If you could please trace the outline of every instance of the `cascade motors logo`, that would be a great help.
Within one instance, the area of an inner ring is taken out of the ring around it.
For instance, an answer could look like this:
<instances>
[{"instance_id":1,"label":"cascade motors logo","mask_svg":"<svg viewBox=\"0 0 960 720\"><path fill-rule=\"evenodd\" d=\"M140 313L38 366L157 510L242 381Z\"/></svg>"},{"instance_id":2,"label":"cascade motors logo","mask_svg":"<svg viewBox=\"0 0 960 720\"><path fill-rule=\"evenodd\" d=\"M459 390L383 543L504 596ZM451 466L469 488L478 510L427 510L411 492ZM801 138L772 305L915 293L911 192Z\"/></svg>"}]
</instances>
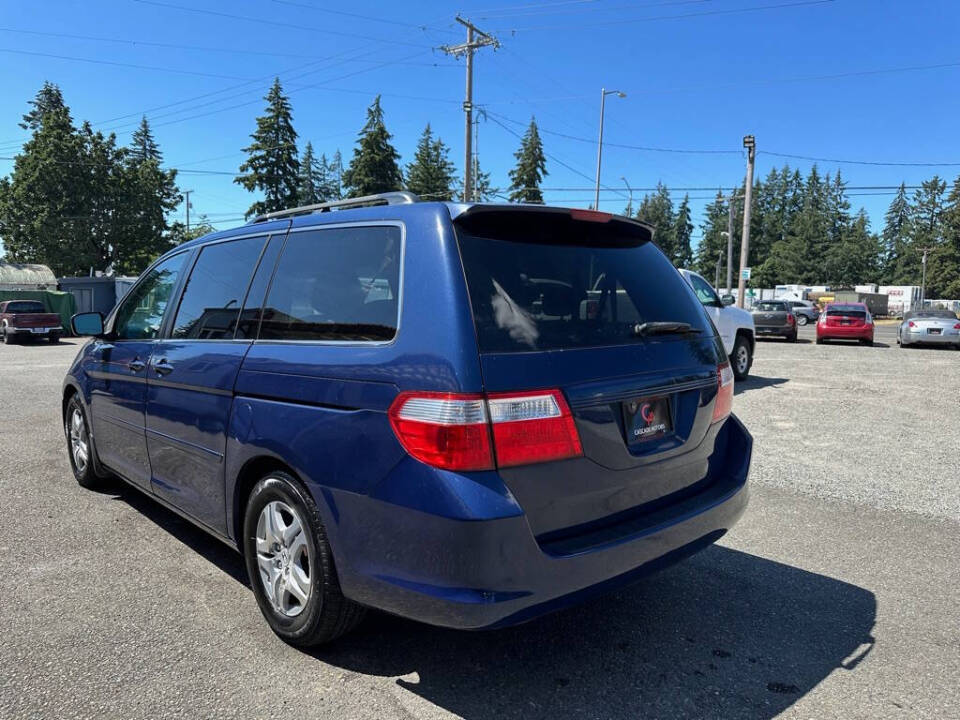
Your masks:
<instances>
[{"instance_id":1,"label":"cascade motors logo","mask_svg":"<svg viewBox=\"0 0 960 720\"><path fill-rule=\"evenodd\" d=\"M662 422L655 424L656 414L653 404L644 401L639 407L637 413L645 426L633 428L633 433L635 437L641 437L653 434L661 433L666 431L666 424Z\"/></svg>"}]
</instances>

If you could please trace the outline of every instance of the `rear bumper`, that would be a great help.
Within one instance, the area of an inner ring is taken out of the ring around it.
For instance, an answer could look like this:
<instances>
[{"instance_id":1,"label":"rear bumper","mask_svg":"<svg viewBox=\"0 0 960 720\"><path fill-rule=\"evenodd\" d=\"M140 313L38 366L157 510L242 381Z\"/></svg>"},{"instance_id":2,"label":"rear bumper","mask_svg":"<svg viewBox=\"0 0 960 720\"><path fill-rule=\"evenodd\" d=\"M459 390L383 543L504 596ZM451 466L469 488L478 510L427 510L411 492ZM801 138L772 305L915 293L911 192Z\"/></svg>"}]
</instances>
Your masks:
<instances>
[{"instance_id":1,"label":"rear bumper","mask_svg":"<svg viewBox=\"0 0 960 720\"><path fill-rule=\"evenodd\" d=\"M524 515L474 520L460 520L411 509L365 496L325 489L324 494L336 520L334 548L343 594L360 603L434 625L465 629L480 629L516 624L613 589L692 554L717 540L737 522L748 501L747 479L752 451L752 437L733 415L721 430L710 463L710 482L688 495L655 509L618 517L612 525L594 526L573 537L538 544Z\"/></svg>"},{"instance_id":2,"label":"rear bumper","mask_svg":"<svg viewBox=\"0 0 960 720\"><path fill-rule=\"evenodd\" d=\"M872 340L874 336L874 330L873 326L852 327L824 327L818 324L817 327L817 338L823 340L839 339L854 340Z\"/></svg>"},{"instance_id":3,"label":"rear bumper","mask_svg":"<svg viewBox=\"0 0 960 720\"><path fill-rule=\"evenodd\" d=\"M755 333L757 337L770 336L779 336L784 337L791 336L796 333L796 325L770 326L755 325Z\"/></svg>"},{"instance_id":4,"label":"rear bumper","mask_svg":"<svg viewBox=\"0 0 960 720\"><path fill-rule=\"evenodd\" d=\"M944 334L935 335L924 332L920 333L912 332L902 332L900 337L901 343L910 345L915 344L948 345L953 345L960 344L960 333L953 331L948 334L945 330Z\"/></svg>"},{"instance_id":5,"label":"rear bumper","mask_svg":"<svg viewBox=\"0 0 960 720\"><path fill-rule=\"evenodd\" d=\"M5 330L8 335L19 337L48 337L51 335L61 335L63 330L61 326L48 326L32 328L30 327L8 327Z\"/></svg>"}]
</instances>

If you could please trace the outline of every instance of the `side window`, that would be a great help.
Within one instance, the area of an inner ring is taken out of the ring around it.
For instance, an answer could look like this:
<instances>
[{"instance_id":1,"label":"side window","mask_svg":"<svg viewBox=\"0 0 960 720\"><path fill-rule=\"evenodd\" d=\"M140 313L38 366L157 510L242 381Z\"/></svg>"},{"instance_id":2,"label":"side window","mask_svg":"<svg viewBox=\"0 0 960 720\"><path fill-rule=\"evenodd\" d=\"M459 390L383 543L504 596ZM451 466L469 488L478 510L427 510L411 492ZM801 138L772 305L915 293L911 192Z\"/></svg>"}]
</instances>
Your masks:
<instances>
[{"instance_id":1,"label":"side window","mask_svg":"<svg viewBox=\"0 0 960 720\"><path fill-rule=\"evenodd\" d=\"M156 338L159 334L164 315L181 272L188 253L182 252L153 267L125 297L115 316L113 324L113 333L116 339L144 340Z\"/></svg>"},{"instance_id":2,"label":"side window","mask_svg":"<svg viewBox=\"0 0 960 720\"><path fill-rule=\"evenodd\" d=\"M235 337L239 339L252 339L256 338L260 320L260 316L265 297L286 233L285 229L278 233L270 236L268 244L261 257L258 267L250 285L238 323Z\"/></svg>"},{"instance_id":3,"label":"side window","mask_svg":"<svg viewBox=\"0 0 960 720\"><path fill-rule=\"evenodd\" d=\"M712 287L704 280L699 276L691 274L690 276L691 284L699 300L705 305L719 305L720 303L718 298Z\"/></svg>"},{"instance_id":4,"label":"side window","mask_svg":"<svg viewBox=\"0 0 960 720\"><path fill-rule=\"evenodd\" d=\"M267 297L259 335L260 339L348 341L385 341L395 337L398 320L401 238L401 230L393 226L360 226L301 232L289 234Z\"/></svg>"},{"instance_id":5,"label":"side window","mask_svg":"<svg viewBox=\"0 0 960 720\"><path fill-rule=\"evenodd\" d=\"M185 286L172 328L171 337L177 339L232 339L246 292L266 239L261 236L210 245L202 249Z\"/></svg>"}]
</instances>

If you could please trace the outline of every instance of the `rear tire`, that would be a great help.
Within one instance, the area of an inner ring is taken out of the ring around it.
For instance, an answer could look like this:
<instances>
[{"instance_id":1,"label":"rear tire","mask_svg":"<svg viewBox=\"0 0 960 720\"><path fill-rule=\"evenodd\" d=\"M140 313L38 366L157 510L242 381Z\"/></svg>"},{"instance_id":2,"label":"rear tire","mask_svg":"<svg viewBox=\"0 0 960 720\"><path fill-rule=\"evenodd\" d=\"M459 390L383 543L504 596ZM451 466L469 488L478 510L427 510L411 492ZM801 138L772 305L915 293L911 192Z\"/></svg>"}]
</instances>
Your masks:
<instances>
[{"instance_id":1,"label":"rear tire","mask_svg":"<svg viewBox=\"0 0 960 720\"><path fill-rule=\"evenodd\" d=\"M861 345L868 346L872 347L874 345L874 341L871 339L867 340L861 340L860 343Z\"/></svg>"},{"instance_id":2,"label":"rear tire","mask_svg":"<svg viewBox=\"0 0 960 720\"><path fill-rule=\"evenodd\" d=\"M730 355L730 359L735 378L738 382L744 380L748 377L750 368L752 365L752 352L750 348L750 344L744 336L741 335L736 338L733 349Z\"/></svg>"},{"instance_id":3,"label":"rear tire","mask_svg":"<svg viewBox=\"0 0 960 720\"><path fill-rule=\"evenodd\" d=\"M282 471L274 471L262 478L251 491L244 516L242 547L250 583L261 611L273 631L285 642L298 647L309 647L332 641L354 628L363 618L366 609L344 597L341 591L331 550L319 512L312 497L292 475Z\"/></svg>"},{"instance_id":4,"label":"rear tire","mask_svg":"<svg viewBox=\"0 0 960 720\"><path fill-rule=\"evenodd\" d=\"M816 340L816 344L818 345L822 345L824 343L823 339L818 337Z\"/></svg>"},{"instance_id":5,"label":"rear tire","mask_svg":"<svg viewBox=\"0 0 960 720\"><path fill-rule=\"evenodd\" d=\"M4 344L10 345L14 343L14 339L13 334L8 331L8 330L5 324L2 329L3 331L3 340Z\"/></svg>"},{"instance_id":6,"label":"rear tire","mask_svg":"<svg viewBox=\"0 0 960 720\"><path fill-rule=\"evenodd\" d=\"M787 337L788 342L795 343L796 343L798 339L798 335L795 331L792 335L788 336Z\"/></svg>"},{"instance_id":7,"label":"rear tire","mask_svg":"<svg viewBox=\"0 0 960 720\"><path fill-rule=\"evenodd\" d=\"M60 336L57 334L50 334L48 337L48 341L52 344L54 345L59 344L60 340Z\"/></svg>"}]
</instances>

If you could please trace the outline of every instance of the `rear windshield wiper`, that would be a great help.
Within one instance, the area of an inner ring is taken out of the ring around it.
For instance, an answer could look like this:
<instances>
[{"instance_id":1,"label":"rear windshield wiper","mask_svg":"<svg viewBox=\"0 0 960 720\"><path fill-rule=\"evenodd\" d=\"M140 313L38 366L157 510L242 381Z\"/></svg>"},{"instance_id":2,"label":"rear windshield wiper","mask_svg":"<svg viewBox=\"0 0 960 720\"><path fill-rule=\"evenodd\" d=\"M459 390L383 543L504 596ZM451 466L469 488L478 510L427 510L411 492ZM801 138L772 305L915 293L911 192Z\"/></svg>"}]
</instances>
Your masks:
<instances>
[{"instance_id":1,"label":"rear windshield wiper","mask_svg":"<svg viewBox=\"0 0 960 720\"><path fill-rule=\"evenodd\" d=\"M634 335L642 337L654 335L700 333L700 329L692 327L689 323L672 321L661 321L638 323L634 326L632 331Z\"/></svg>"}]
</instances>

